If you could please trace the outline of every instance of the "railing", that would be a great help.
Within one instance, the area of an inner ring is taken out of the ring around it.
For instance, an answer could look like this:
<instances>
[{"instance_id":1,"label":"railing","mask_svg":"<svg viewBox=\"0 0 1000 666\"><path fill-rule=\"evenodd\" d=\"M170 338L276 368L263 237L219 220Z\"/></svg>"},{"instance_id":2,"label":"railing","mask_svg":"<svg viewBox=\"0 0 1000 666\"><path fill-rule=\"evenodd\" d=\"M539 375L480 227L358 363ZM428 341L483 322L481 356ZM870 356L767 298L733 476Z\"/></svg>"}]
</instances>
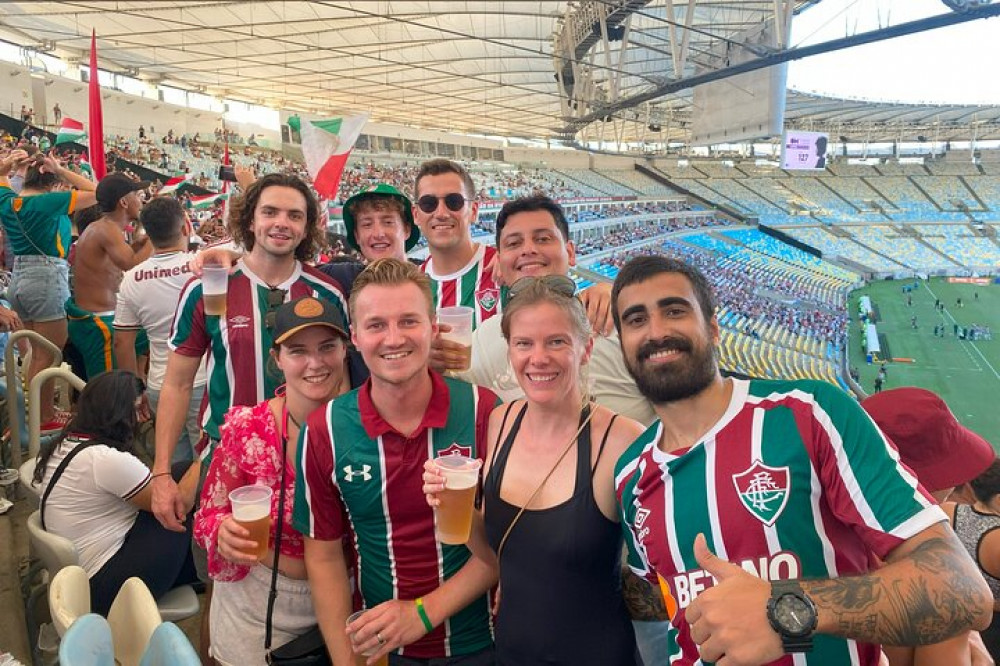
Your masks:
<instances>
[{"instance_id":1,"label":"railing","mask_svg":"<svg viewBox=\"0 0 1000 666\"><path fill-rule=\"evenodd\" d=\"M52 366L42 371L45 372L58 368L62 363L62 352L58 347L36 332L29 330L20 330L11 333L5 353L5 371L7 387L8 413L10 436L10 463L12 468L18 469L22 463L20 430L23 413L19 410L17 397L18 381L14 351L16 341L25 338L45 349L53 358ZM29 453L37 454L40 438L40 409L38 403L38 392L42 384L35 379L29 389L29 412L28 416L29 434ZM49 372L44 378L56 376Z\"/></svg>"}]
</instances>

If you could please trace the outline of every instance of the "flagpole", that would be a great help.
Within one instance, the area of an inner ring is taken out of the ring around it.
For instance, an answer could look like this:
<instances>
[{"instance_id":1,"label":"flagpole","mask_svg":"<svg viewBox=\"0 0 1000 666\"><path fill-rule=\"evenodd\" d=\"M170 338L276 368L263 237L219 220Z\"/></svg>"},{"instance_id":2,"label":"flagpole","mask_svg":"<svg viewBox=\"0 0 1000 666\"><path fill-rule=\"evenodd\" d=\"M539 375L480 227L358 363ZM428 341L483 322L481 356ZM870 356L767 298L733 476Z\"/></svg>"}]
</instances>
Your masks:
<instances>
[{"instance_id":1,"label":"flagpole","mask_svg":"<svg viewBox=\"0 0 1000 666\"><path fill-rule=\"evenodd\" d=\"M94 173L95 179L99 181L105 177L107 171L103 138L103 125L102 102L99 80L96 40L96 29L93 28L90 53L89 108L89 131L88 135L90 164Z\"/></svg>"},{"instance_id":2,"label":"flagpole","mask_svg":"<svg viewBox=\"0 0 1000 666\"><path fill-rule=\"evenodd\" d=\"M222 120L224 143L224 148L223 165L226 166L230 165L230 149L228 135L226 128L225 116L223 115ZM224 180L222 184L221 192L226 194L229 190L229 181Z\"/></svg>"}]
</instances>

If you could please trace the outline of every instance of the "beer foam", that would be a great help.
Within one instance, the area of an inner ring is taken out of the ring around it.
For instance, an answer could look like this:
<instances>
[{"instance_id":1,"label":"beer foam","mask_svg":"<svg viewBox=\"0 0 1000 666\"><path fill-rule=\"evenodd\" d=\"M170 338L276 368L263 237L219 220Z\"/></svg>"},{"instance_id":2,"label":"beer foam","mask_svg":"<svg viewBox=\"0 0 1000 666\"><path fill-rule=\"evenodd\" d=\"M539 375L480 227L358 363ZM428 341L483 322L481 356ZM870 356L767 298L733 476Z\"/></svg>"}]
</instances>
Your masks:
<instances>
[{"instance_id":1,"label":"beer foam","mask_svg":"<svg viewBox=\"0 0 1000 666\"><path fill-rule=\"evenodd\" d=\"M455 490L463 490L475 486L478 480L478 469L466 471L456 471L450 470L445 473L445 485L446 489Z\"/></svg>"},{"instance_id":2,"label":"beer foam","mask_svg":"<svg viewBox=\"0 0 1000 666\"><path fill-rule=\"evenodd\" d=\"M269 504L233 504L233 517L238 521L247 523L264 518L270 515L270 505Z\"/></svg>"}]
</instances>

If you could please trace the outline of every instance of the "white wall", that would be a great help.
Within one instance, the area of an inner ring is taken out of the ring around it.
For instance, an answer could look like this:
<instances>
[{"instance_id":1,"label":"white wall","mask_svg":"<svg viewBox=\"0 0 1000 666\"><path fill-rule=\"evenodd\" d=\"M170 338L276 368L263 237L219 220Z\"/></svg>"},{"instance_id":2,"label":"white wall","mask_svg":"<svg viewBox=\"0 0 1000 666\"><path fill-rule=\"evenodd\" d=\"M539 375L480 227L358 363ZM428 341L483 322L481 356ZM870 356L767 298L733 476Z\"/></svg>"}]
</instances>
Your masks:
<instances>
[{"instance_id":1,"label":"white wall","mask_svg":"<svg viewBox=\"0 0 1000 666\"><path fill-rule=\"evenodd\" d=\"M636 159L632 157L597 154L593 154L588 156L590 157L590 168L603 171L614 170L634 170L634 166Z\"/></svg>"},{"instance_id":2,"label":"white wall","mask_svg":"<svg viewBox=\"0 0 1000 666\"><path fill-rule=\"evenodd\" d=\"M26 69L11 64L0 62L0 109L6 114L20 119L20 105L32 106L30 75Z\"/></svg>"},{"instance_id":3,"label":"white wall","mask_svg":"<svg viewBox=\"0 0 1000 666\"><path fill-rule=\"evenodd\" d=\"M215 128L222 126L222 113L198 110L102 88L102 105L105 135L118 134L135 136L142 124L148 133L152 125L158 136L162 136L172 129L175 135L200 133L203 139L213 138ZM59 76L45 75L44 108L35 107L35 123L53 124L52 107L58 103L64 117L69 117L87 124L89 114L88 84ZM26 69L10 63L0 62L0 104L3 112L18 118L21 104L32 106L31 77ZM272 147L279 147L281 142L280 130L270 131L256 125L227 122L227 127L246 138L252 133L268 141Z\"/></svg>"},{"instance_id":4,"label":"white wall","mask_svg":"<svg viewBox=\"0 0 1000 666\"><path fill-rule=\"evenodd\" d=\"M558 150L547 150L535 148L504 148L505 161L515 164L534 167L543 165L554 168L587 169L589 162L589 154L578 151Z\"/></svg>"}]
</instances>

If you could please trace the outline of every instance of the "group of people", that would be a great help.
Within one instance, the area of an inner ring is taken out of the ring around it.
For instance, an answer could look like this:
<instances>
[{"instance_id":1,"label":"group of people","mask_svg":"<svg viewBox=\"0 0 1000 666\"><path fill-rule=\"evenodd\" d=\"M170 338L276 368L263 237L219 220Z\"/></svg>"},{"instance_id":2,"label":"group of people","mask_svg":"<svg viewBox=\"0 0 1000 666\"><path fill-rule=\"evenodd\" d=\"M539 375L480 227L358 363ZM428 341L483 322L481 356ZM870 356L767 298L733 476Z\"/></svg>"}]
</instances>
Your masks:
<instances>
[{"instance_id":1,"label":"group of people","mask_svg":"<svg viewBox=\"0 0 1000 666\"><path fill-rule=\"evenodd\" d=\"M228 223L234 246L205 252L192 262L176 243L189 229L182 206L163 196L141 204L120 189L102 223L132 262L115 297L113 349L122 369L93 375L65 434L42 449L35 474L46 488L46 527L80 540L84 564L101 603L125 575L141 575L156 595L197 575L207 582L203 655L223 665L263 663L267 633L273 649L318 625L334 664L389 658L389 664L645 664L881 663L883 646L951 645L961 659L971 658L992 618L993 594L918 471L903 463L891 428L932 416L964 463L975 463L974 477L993 461L992 450L940 407L934 412L906 399L889 401L890 417L870 416L840 388L821 382L744 380L722 377L715 295L702 270L677 258L641 255L624 264L611 290L600 284L579 295L568 273L577 256L563 209L544 195L507 201L495 220L495 248L471 241L479 204L473 179L459 164L438 158L421 165L412 182L413 199L387 183L354 193L343 206L347 241L365 260L312 266L324 235L318 201L307 183L293 175L268 173L231 200ZM453 453L483 460L479 507L466 545L446 545L435 539L435 511L445 484L432 459ZM228 493L252 483L272 489L268 543L257 543L234 517ZM463 344L447 339L435 311L451 304L474 308L471 364ZM148 409L156 412L153 468L131 461L130 429ZM203 266L229 265L224 314L206 306ZM16 197L0 179L0 215L31 210L33 189ZM148 385L136 382L135 343L140 329L150 337ZM50 212L61 215L109 188L70 190ZM138 219L148 238L127 246L118 214ZM422 235L431 254L419 267L405 257ZM974 510L989 513L996 501L987 482ZM964 511L954 512L956 525L987 525ZM74 503L73 483L86 488L90 502ZM193 532L190 562L182 547Z\"/></svg>"}]
</instances>

